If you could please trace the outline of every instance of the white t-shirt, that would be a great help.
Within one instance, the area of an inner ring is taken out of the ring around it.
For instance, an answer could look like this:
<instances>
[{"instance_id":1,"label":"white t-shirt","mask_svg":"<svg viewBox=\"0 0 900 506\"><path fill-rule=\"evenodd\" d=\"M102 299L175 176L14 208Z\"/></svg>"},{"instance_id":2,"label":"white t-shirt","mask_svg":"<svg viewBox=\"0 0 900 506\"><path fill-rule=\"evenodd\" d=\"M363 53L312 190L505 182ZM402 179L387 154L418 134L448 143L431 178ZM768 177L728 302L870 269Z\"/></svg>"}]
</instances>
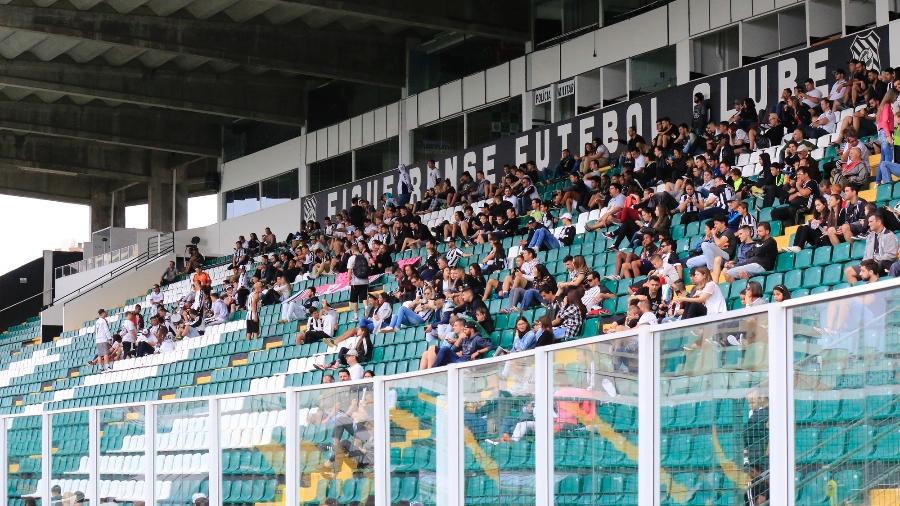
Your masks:
<instances>
[{"instance_id":1,"label":"white t-shirt","mask_svg":"<svg viewBox=\"0 0 900 506\"><path fill-rule=\"evenodd\" d=\"M151 291L151 293L147 295L146 300L146 304L152 307L160 304L163 302L164 298L161 292L157 293Z\"/></svg>"},{"instance_id":2,"label":"white t-shirt","mask_svg":"<svg viewBox=\"0 0 900 506\"><path fill-rule=\"evenodd\" d=\"M111 334L108 323L105 318L98 318L95 323L94 327L94 331L95 343L98 344L108 343L111 339Z\"/></svg>"},{"instance_id":3,"label":"white t-shirt","mask_svg":"<svg viewBox=\"0 0 900 506\"><path fill-rule=\"evenodd\" d=\"M829 94L829 100L838 100L843 99L843 96L847 82L844 78L840 80L835 82L833 85Z\"/></svg>"},{"instance_id":4,"label":"white t-shirt","mask_svg":"<svg viewBox=\"0 0 900 506\"><path fill-rule=\"evenodd\" d=\"M648 311L640 316L637 325L638 326L653 324L657 324L658 320L656 316L652 311Z\"/></svg>"},{"instance_id":5,"label":"white t-shirt","mask_svg":"<svg viewBox=\"0 0 900 506\"><path fill-rule=\"evenodd\" d=\"M824 112L819 115L819 119L826 119L826 123L820 127L830 133L834 133L836 129L836 117L833 111Z\"/></svg>"},{"instance_id":6,"label":"white t-shirt","mask_svg":"<svg viewBox=\"0 0 900 506\"><path fill-rule=\"evenodd\" d=\"M806 95L817 98L821 99L823 95L821 91L816 88L812 88L814 89L805 92ZM806 105L811 108L815 107L819 104L808 99L803 99L802 102Z\"/></svg>"},{"instance_id":7,"label":"white t-shirt","mask_svg":"<svg viewBox=\"0 0 900 506\"><path fill-rule=\"evenodd\" d=\"M710 294L705 303L707 310L707 315L723 313L723 312L727 311L727 306L726 301L718 285L710 280L703 288L702 293Z\"/></svg>"},{"instance_id":8,"label":"white t-shirt","mask_svg":"<svg viewBox=\"0 0 900 506\"><path fill-rule=\"evenodd\" d=\"M351 380L358 380L363 379L365 371L362 365L356 362L356 364L346 367L350 375Z\"/></svg>"},{"instance_id":9,"label":"white t-shirt","mask_svg":"<svg viewBox=\"0 0 900 506\"><path fill-rule=\"evenodd\" d=\"M122 342L130 343L134 343L136 338L136 329L134 324L131 320L127 319L123 319L120 328L122 338Z\"/></svg>"}]
</instances>

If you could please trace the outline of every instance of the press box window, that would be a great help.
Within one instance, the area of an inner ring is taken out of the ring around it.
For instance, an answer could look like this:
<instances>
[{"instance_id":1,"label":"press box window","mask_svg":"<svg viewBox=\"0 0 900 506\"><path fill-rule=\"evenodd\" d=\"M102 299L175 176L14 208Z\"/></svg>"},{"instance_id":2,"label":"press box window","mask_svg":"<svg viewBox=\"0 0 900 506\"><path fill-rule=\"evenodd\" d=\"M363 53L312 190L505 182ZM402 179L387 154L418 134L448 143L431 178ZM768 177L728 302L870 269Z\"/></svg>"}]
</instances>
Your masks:
<instances>
[{"instance_id":1,"label":"press box window","mask_svg":"<svg viewBox=\"0 0 900 506\"><path fill-rule=\"evenodd\" d=\"M299 198L299 193L298 170L296 169L262 181L261 184L261 207L266 208L287 202L291 200Z\"/></svg>"},{"instance_id":2,"label":"press box window","mask_svg":"<svg viewBox=\"0 0 900 506\"><path fill-rule=\"evenodd\" d=\"M260 199L259 192L259 183L253 183L253 184L226 192L225 195L225 211L226 219L229 219L259 210L259 203Z\"/></svg>"}]
</instances>

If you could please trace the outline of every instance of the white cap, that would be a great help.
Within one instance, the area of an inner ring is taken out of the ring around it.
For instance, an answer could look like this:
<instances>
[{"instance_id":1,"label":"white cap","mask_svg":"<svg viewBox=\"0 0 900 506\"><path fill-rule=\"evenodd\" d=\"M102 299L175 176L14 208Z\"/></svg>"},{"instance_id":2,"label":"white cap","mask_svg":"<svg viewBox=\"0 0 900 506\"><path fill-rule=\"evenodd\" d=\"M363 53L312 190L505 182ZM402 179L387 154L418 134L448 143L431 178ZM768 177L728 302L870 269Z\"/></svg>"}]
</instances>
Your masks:
<instances>
[{"instance_id":1,"label":"white cap","mask_svg":"<svg viewBox=\"0 0 900 506\"><path fill-rule=\"evenodd\" d=\"M192 495L191 503L192 502L193 503L197 501L199 499L205 499L207 498L206 494L205 494L201 492L197 492Z\"/></svg>"},{"instance_id":2,"label":"white cap","mask_svg":"<svg viewBox=\"0 0 900 506\"><path fill-rule=\"evenodd\" d=\"M572 216L571 213L567 213L569 212L562 214L560 218L563 219L565 219L572 220Z\"/></svg>"}]
</instances>

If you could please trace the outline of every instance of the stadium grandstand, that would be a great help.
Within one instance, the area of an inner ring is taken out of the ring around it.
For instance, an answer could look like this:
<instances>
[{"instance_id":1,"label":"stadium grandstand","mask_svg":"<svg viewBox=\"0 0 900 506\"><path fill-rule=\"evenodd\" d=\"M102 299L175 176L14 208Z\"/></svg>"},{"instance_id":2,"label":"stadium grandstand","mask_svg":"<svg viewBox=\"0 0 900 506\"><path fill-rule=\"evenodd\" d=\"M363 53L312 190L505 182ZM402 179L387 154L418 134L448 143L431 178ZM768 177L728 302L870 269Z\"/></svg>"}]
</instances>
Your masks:
<instances>
[{"instance_id":1,"label":"stadium grandstand","mask_svg":"<svg viewBox=\"0 0 900 506\"><path fill-rule=\"evenodd\" d=\"M375 506L523 505L722 506L899 506L900 502L900 17L900 4L885 0L568 0L419 2L302 0L0 0L0 193L91 205L91 237L82 259L44 254L42 289L35 297L2 276L2 321L15 321L0 333L0 488L8 506L93 504ZM187 229L187 198L216 193L217 223ZM125 228L124 208L147 203L148 230Z\"/></svg>"}]
</instances>

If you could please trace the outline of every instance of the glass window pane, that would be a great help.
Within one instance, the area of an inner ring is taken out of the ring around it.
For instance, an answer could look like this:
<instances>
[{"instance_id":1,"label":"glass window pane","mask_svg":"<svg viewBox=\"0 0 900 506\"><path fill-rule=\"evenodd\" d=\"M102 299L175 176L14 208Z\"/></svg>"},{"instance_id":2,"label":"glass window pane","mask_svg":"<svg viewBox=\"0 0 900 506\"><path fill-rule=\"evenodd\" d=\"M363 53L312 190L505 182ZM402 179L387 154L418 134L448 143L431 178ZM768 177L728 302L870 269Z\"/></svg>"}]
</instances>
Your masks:
<instances>
[{"instance_id":1,"label":"glass window pane","mask_svg":"<svg viewBox=\"0 0 900 506\"><path fill-rule=\"evenodd\" d=\"M794 353L795 483L798 504L811 504L836 484L833 504L895 504L900 478L897 469L900 462L900 398L897 387L900 383L900 290L894 289L827 302L794 308L791 317Z\"/></svg>"},{"instance_id":2,"label":"glass window pane","mask_svg":"<svg viewBox=\"0 0 900 506\"><path fill-rule=\"evenodd\" d=\"M261 396L223 399L220 405L221 418L219 431L221 444L222 495L224 503L251 503L284 504L285 466L285 440L286 420L285 397L279 394Z\"/></svg>"},{"instance_id":3,"label":"glass window pane","mask_svg":"<svg viewBox=\"0 0 900 506\"><path fill-rule=\"evenodd\" d=\"M352 153L347 153L330 159L308 165L308 169L310 173L310 192L314 192L331 188L351 181L352 177Z\"/></svg>"},{"instance_id":4,"label":"glass window pane","mask_svg":"<svg viewBox=\"0 0 900 506\"><path fill-rule=\"evenodd\" d=\"M387 382L386 387L390 428L390 490L388 496L394 504L404 501L441 506L449 505L448 499L449 487L438 485L440 477L450 476L449 453L452 449L447 445L447 420L450 415L447 404L447 376L445 372Z\"/></svg>"},{"instance_id":5,"label":"glass window pane","mask_svg":"<svg viewBox=\"0 0 900 506\"><path fill-rule=\"evenodd\" d=\"M204 401L190 402L158 405L157 409L156 424L155 491L157 505L166 505L174 503L189 504L194 493L208 494L209 462L209 443L208 403Z\"/></svg>"},{"instance_id":6,"label":"glass window pane","mask_svg":"<svg viewBox=\"0 0 900 506\"><path fill-rule=\"evenodd\" d=\"M449 156L464 147L463 117L460 116L413 130L413 159L418 161L432 159L439 160L445 155Z\"/></svg>"},{"instance_id":7,"label":"glass window pane","mask_svg":"<svg viewBox=\"0 0 900 506\"><path fill-rule=\"evenodd\" d=\"M144 500L146 455L145 411L143 405L130 407L104 410L98 411L100 436L99 461L100 483L100 497L113 499L120 504Z\"/></svg>"},{"instance_id":8,"label":"glass window pane","mask_svg":"<svg viewBox=\"0 0 900 506\"><path fill-rule=\"evenodd\" d=\"M270 207L299 198L298 169L293 170L265 180L261 182L262 193L261 198L261 207L264 208Z\"/></svg>"},{"instance_id":9,"label":"glass window pane","mask_svg":"<svg viewBox=\"0 0 900 506\"><path fill-rule=\"evenodd\" d=\"M12 505L22 506L27 499L30 504L38 506L42 504L37 486L42 479L42 469L41 416L25 416L6 420L7 470L8 501Z\"/></svg>"},{"instance_id":10,"label":"glass window pane","mask_svg":"<svg viewBox=\"0 0 900 506\"><path fill-rule=\"evenodd\" d=\"M529 356L501 362L461 369L460 377L463 400L464 476L464 490L465 504L534 504L535 498L534 399L534 358Z\"/></svg>"},{"instance_id":11,"label":"glass window pane","mask_svg":"<svg viewBox=\"0 0 900 506\"><path fill-rule=\"evenodd\" d=\"M232 218L259 210L259 185L255 183L254 184L233 190L225 192L226 219Z\"/></svg>"},{"instance_id":12,"label":"glass window pane","mask_svg":"<svg viewBox=\"0 0 900 506\"><path fill-rule=\"evenodd\" d=\"M334 499L337 504L347 504L356 501L364 504L370 495L374 494L374 437L373 430L374 418L372 389L370 385L357 385L300 392L298 419L300 444L299 453L300 489L298 498L303 505L313 506L335 504L328 499Z\"/></svg>"},{"instance_id":13,"label":"glass window pane","mask_svg":"<svg viewBox=\"0 0 900 506\"><path fill-rule=\"evenodd\" d=\"M764 313L741 318L665 331L658 334L660 365L660 462L661 500L663 504L744 504L745 491L751 486L760 495L768 496L768 343L768 316Z\"/></svg>"},{"instance_id":14,"label":"glass window pane","mask_svg":"<svg viewBox=\"0 0 900 506\"><path fill-rule=\"evenodd\" d=\"M489 142L521 132L522 124L521 125L522 102L521 96L516 96L504 102L468 113L467 126L468 146L475 146Z\"/></svg>"},{"instance_id":15,"label":"glass window pane","mask_svg":"<svg viewBox=\"0 0 900 506\"><path fill-rule=\"evenodd\" d=\"M53 452L51 460L51 502L69 499L87 504L86 494L88 485L89 471L88 463L89 453L89 442L88 411L80 411L55 414L51 416L51 437Z\"/></svg>"},{"instance_id":16,"label":"glass window pane","mask_svg":"<svg viewBox=\"0 0 900 506\"><path fill-rule=\"evenodd\" d=\"M397 137L363 148L356 151L356 175L357 179L361 179L388 171L392 171L398 166L399 160L399 142Z\"/></svg>"},{"instance_id":17,"label":"glass window pane","mask_svg":"<svg viewBox=\"0 0 900 506\"><path fill-rule=\"evenodd\" d=\"M637 505L638 407L638 350L636 336L552 352L553 376L555 503L559 505L582 504L596 504Z\"/></svg>"}]
</instances>

